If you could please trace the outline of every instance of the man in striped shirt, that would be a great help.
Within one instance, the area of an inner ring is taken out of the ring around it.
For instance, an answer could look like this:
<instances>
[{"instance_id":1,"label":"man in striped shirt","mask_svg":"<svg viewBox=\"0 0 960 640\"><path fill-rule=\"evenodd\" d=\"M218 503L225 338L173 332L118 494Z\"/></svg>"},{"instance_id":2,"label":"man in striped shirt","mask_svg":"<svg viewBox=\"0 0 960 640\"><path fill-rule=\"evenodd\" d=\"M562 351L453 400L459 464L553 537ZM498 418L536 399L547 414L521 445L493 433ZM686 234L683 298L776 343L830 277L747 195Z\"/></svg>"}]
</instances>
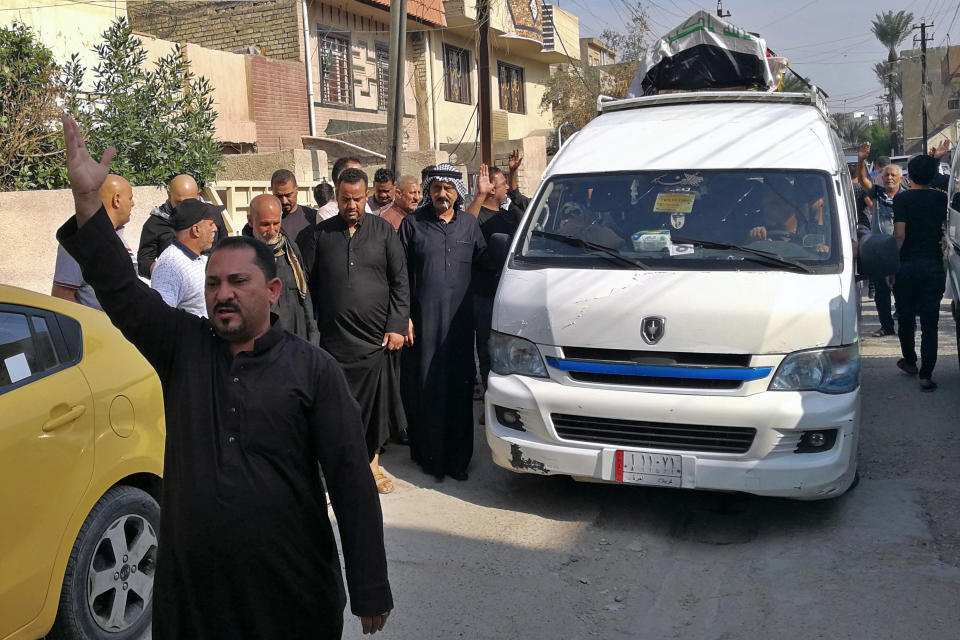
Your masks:
<instances>
[{"instance_id":1,"label":"man in striped shirt","mask_svg":"<svg viewBox=\"0 0 960 640\"><path fill-rule=\"evenodd\" d=\"M215 208L196 199L187 199L180 203L172 219L176 237L157 259L151 278L151 287L157 291L169 306L185 310L200 317L208 317L204 293L205 273L207 258L203 253L212 246L216 235Z\"/></svg>"},{"instance_id":2,"label":"man in striped shirt","mask_svg":"<svg viewBox=\"0 0 960 640\"><path fill-rule=\"evenodd\" d=\"M100 310L101 306L91 286L84 281L80 267L76 261L61 247L58 247L51 295ZM99 191L100 198L117 234L131 259L132 266L136 271L137 265L136 256L127 244L123 235L124 226L129 222L134 202L131 184L121 176L112 174L107 176Z\"/></svg>"}]
</instances>

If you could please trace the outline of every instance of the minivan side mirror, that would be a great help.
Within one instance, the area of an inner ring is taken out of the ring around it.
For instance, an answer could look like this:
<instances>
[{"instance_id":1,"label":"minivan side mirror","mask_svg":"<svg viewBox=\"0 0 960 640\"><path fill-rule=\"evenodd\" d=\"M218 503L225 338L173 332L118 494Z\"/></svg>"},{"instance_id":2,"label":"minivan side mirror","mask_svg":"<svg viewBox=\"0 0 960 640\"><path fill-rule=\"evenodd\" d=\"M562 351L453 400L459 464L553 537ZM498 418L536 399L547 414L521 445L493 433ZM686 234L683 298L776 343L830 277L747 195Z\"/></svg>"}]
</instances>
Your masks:
<instances>
[{"instance_id":1,"label":"minivan side mirror","mask_svg":"<svg viewBox=\"0 0 960 640\"><path fill-rule=\"evenodd\" d=\"M487 247L487 259L491 265L495 265L498 269L503 267L507 259L511 240L511 236L503 233L493 233L490 238Z\"/></svg>"},{"instance_id":2,"label":"minivan side mirror","mask_svg":"<svg viewBox=\"0 0 960 640\"><path fill-rule=\"evenodd\" d=\"M858 252L858 274L874 277L884 277L894 275L899 271L900 262L899 255L899 247L894 236L881 233L867 233L860 238Z\"/></svg>"}]
</instances>

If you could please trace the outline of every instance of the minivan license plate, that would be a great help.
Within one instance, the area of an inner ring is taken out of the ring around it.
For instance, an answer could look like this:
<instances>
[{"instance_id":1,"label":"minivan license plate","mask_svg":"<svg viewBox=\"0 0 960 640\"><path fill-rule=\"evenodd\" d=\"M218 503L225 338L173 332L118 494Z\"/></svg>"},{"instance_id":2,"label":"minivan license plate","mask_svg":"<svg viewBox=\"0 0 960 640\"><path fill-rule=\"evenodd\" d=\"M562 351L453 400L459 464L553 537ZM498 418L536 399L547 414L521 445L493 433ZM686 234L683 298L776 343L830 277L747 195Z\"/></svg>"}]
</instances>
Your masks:
<instances>
[{"instance_id":1,"label":"minivan license plate","mask_svg":"<svg viewBox=\"0 0 960 640\"><path fill-rule=\"evenodd\" d=\"M676 487L680 488L682 484L682 456L625 451L617 450L616 455L615 478L617 482L656 486Z\"/></svg>"}]
</instances>

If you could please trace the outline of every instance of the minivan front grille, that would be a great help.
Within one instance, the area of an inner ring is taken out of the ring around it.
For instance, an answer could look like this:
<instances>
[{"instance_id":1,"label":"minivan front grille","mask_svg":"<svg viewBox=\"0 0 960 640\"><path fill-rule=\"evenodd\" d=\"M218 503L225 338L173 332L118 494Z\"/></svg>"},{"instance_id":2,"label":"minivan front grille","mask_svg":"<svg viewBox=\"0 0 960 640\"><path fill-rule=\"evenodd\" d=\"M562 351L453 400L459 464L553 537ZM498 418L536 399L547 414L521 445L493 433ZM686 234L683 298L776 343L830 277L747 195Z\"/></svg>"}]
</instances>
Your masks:
<instances>
[{"instance_id":1,"label":"minivan front grille","mask_svg":"<svg viewBox=\"0 0 960 640\"><path fill-rule=\"evenodd\" d=\"M731 453L741 454L747 452L752 445L756 432L755 428L678 424L580 416L566 414L550 414L558 436L562 439L609 445L696 452Z\"/></svg>"},{"instance_id":2,"label":"minivan front grille","mask_svg":"<svg viewBox=\"0 0 960 640\"><path fill-rule=\"evenodd\" d=\"M734 367L749 367L751 356L747 354L724 354L650 351L588 348L580 347L563 347L564 358L575 360L673 366Z\"/></svg>"},{"instance_id":3,"label":"minivan front grille","mask_svg":"<svg viewBox=\"0 0 960 640\"><path fill-rule=\"evenodd\" d=\"M657 387L683 389L730 390L738 389L743 383L738 380L726 380L692 379L624 375L600 373L572 372L567 372L570 378L577 381L611 385Z\"/></svg>"}]
</instances>

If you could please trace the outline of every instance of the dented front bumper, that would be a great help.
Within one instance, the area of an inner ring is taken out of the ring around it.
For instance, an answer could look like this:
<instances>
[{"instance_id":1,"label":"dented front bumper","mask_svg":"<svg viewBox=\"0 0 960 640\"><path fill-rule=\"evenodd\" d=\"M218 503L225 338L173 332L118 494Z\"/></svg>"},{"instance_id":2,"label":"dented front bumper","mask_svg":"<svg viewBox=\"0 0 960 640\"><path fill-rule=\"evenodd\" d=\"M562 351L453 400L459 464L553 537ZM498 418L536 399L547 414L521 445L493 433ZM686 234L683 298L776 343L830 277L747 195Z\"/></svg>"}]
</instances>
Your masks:
<instances>
[{"instance_id":1,"label":"dented front bumper","mask_svg":"<svg viewBox=\"0 0 960 640\"><path fill-rule=\"evenodd\" d=\"M566 386L553 380L491 374L485 399L486 434L494 462L503 468L522 473L569 475L581 479L616 482L615 460L617 450L677 455L682 458L681 484L683 488L729 491L805 499L836 497L848 489L854 480L859 419L859 391L841 395L828 395L815 392L765 392L739 397L668 393ZM708 453L678 449L647 449L612 443L588 442L559 438L551 416L561 414L624 420L639 420L686 425L710 425L754 428L757 432L745 453ZM819 429L838 429L838 437L832 449L821 453L795 453L802 432ZM521 430L500 420L504 409L514 411L523 424Z\"/></svg>"}]
</instances>

